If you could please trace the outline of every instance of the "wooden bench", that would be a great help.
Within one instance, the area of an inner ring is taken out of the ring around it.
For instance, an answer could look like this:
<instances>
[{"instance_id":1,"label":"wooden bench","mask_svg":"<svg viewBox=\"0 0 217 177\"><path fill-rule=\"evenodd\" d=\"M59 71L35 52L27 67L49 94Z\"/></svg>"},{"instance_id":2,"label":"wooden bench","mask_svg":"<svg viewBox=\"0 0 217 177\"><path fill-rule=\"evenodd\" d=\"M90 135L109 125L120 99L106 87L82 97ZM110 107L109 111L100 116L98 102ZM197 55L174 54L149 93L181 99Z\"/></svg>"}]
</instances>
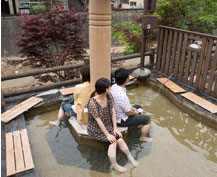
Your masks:
<instances>
[{"instance_id":1,"label":"wooden bench","mask_svg":"<svg viewBox=\"0 0 217 177\"><path fill-rule=\"evenodd\" d=\"M42 98L32 97L24 101L12 108L1 114L1 121L6 122L6 123L13 119L19 115L26 111L37 104L43 100Z\"/></svg>"},{"instance_id":2,"label":"wooden bench","mask_svg":"<svg viewBox=\"0 0 217 177\"><path fill-rule=\"evenodd\" d=\"M29 170L33 168L34 168L34 166L30 148L27 132L26 128L21 130L15 131L7 133L6 133L5 137L6 141L6 172L7 176L15 175L15 174Z\"/></svg>"}]
</instances>

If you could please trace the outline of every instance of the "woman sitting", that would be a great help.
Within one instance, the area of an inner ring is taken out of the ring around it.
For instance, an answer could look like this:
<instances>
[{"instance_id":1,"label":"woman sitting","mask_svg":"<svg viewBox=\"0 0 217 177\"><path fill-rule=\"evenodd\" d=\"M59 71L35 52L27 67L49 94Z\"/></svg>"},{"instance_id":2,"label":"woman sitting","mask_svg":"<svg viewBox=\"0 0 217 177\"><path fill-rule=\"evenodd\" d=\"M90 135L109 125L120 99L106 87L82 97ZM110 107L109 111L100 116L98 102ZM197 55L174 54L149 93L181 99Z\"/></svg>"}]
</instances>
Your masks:
<instances>
[{"instance_id":1,"label":"woman sitting","mask_svg":"<svg viewBox=\"0 0 217 177\"><path fill-rule=\"evenodd\" d=\"M70 116L77 117L77 113L79 108L79 106L84 107L87 103L89 99L91 94L90 75L90 70L89 66L85 66L80 69L80 76L82 83L83 84L79 84L74 87L74 96L71 97L69 101L69 103L64 102L62 103L58 113L58 116L56 121L50 121L49 123L53 125L59 126L61 120L63 119L64 115L65 112L69 114ZM87 119L86 121L82 120L84 122L87 122ZM78 121L79 123L83 123L81 122L79 122L79 119Z\"/></svg>"},{"instance_id":2,"label":"woman sitting","mask_svg":"<svg viewBox=\"0 0 217 177\"><path fill-rule=\"evenodd\" d=\"M116 151L117 145L118 145L120 149L124 152L135 167L138 166L138 162L133 158L125 142L122 137L122 135L118 129L117 128L116 121L116 117L113 103L113 99L110 93L109 94L110 88L110 81L107 79L103 78L96 80L95 88L95 92L90 96L92 96L89 101L87 105L88 111L88 125L87 130L90 137L94 139L105 143L109 145L108 150L108 156L110 160L111 164L113 168L120 172L125 172L126 170L127 169L117 164L116 159Z\"/></svg>"}]
</instances>

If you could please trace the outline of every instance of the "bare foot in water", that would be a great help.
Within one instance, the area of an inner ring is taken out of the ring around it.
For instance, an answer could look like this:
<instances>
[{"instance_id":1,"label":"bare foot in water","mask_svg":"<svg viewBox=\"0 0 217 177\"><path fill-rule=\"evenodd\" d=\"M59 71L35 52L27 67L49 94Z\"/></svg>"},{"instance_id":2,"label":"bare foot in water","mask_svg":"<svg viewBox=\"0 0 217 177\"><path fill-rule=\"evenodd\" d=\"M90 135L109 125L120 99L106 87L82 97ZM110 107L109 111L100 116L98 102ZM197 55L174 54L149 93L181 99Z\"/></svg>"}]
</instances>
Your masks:
<instances>
[{"instance_id":1,"label":"bare foot in water","mask_svg":"<svg viewBox=\"0 0 217 177\"><path fill-rule=\"evenodd\" d=\"M58 121L49 121L49 124L56 126L59 126L60 122Z\"/></svg>"},{"instance_id":2,"label":"bare foot in water","mask_svg":"<svg viewBox=\"0 0 217 177\"><path fill-rule=\"evenodd\" d=\"M113 168L118 171L122 173L126 172L128 170L126 168L121 166L117 164L116 165L112 165L112 169Z\"/></svg>"},{"instance_id":3,"label":"bare foot in water","mask_svg":"<svg viewBox=\"0 0 217 177\"><path fill-rule=\"evenodd\" d=\"M128 156L129 161L130 160L134 167L138 167L139 163L138 165L138 161L137 161L133 158L131 154L129 155Z\"/></svg>"},{"instance_id":4,"label":"bare foot in water","mask_svg":"<svg viewBox=\"0 0 217 177\"><path fill-rule=\"evenodd\" d=\"M144 137L140 137L139 140L145 142L151 142L153 139L152 138Z\"/></svg>"}]
</instances>

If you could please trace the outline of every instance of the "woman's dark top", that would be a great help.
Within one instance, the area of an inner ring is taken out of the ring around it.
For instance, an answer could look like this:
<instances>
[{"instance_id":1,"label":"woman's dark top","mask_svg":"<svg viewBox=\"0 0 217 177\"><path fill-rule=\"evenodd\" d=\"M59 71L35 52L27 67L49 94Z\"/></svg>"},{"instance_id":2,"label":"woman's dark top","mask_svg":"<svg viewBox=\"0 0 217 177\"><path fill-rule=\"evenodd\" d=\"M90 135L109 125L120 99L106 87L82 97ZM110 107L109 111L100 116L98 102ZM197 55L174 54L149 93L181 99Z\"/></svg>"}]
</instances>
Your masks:
<instances>
[{"instance_id":1,"label":"woman's dark top","mask_svg":"<svg viewBox=\"0 0 217 177\"><path fill-rule=\"evenodd\" d=\"M106 129L110 134L114 135L113 130L112 113L113 103L113 99L110 93L107 96L107 104L103 109L102 107L96 100L94 97L90 98L90 99L87 105L88 109L88 125L87 130L90 137L96 140L104 142L108 141L105 135L101 130L96 121L95 118L100 118Z\"/></svg>"}]
</instances>

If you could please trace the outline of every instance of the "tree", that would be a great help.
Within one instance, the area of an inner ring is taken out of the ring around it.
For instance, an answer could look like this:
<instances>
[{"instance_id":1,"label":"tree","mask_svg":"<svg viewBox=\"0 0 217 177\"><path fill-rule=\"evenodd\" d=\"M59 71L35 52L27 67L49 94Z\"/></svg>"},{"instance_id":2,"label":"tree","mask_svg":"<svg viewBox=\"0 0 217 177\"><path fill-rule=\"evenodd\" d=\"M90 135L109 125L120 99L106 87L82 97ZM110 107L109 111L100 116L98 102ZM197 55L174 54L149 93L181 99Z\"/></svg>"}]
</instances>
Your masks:
<instances>
[{"instance_id":1,"label":"tree","mask_svg":"<svg viewBox=\"0 0 217 177\"><path fill-rule=\"evenodd\" d=\"M82 60L86 52L85 51L86 43L82 37L82 26L86 18L86 14L82 13L76 13L71 10L66 10L61 6L57 4L56 8L46 12L35 15L25 15L20 18L24 21L23 22L21 27L23 31L19 35L16 44L20 49L19 53L23 55L22 56L28 58L24 60L26 65L29 65L34 68L43 68L59 66L72 63L72 61L77 60ZM73 78L73 74L68 74L65 72L56 72L60 79L64 79Z\"/></svg>"},{"instance_id":2,"label":"tree","mask_svg":"<svg viewBox=\"0 0 217 177\"><path fill-rule=\"evenodd\" d=\"M124 52L127 53L139 53L141 52L142 34L142 16L132 16L132 22L127 22L115 24L112 27L112 37L113 39L117 39L119 40L115 43L118 43L122 45L125 45ZM149 31L148 36L146 43L147 43L147 48L149 48L153 43L156 39L157 35L156 30L151 30L153 31Z\"/></svg>"},{"instance_id":3,"label":"tree","mask_svg":"<svg viewBox=\"0 0 217 177\"><path fill-rule=\"evenodd\" d=\"M204 33L208 33L212 34L213 30L217 29L217 1L209 0L158 0L157 7L156 15L158 16L160 20L160 24L168 26L175 27L188 30L201 32Z\"/></svg>"}]
</instances>

